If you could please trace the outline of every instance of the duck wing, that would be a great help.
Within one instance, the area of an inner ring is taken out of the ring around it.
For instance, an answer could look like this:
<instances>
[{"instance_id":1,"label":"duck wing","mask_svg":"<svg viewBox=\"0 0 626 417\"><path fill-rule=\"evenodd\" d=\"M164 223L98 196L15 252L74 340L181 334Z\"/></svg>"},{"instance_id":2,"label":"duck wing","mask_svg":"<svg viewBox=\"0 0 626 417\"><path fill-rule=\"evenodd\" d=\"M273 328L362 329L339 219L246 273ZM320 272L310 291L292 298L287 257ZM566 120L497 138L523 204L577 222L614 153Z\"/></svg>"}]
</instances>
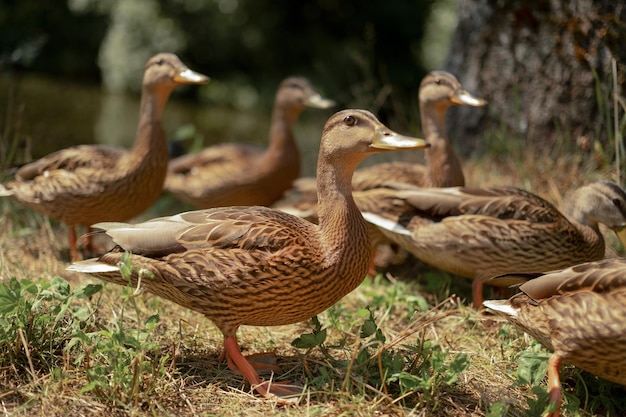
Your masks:
<instances>
[{"instance_id":1,"label":"duck wing","mask_svg":"<svg viewBox=\"0 0 626 417\"><path fill-rule=\"evenodd\" d=\"M218 248L222 249L237 248L247 250L259 250L269 252L274 252L294 244L304 244L318 228L310 223L291 215L263 207L257 207L233 207L192 211L178 214L174 216L157 218L138 224L116 223L97 223L92 227L104 230L121 248L132 253L148 257L158 257L173 253L182 252L193 249L201 249ZM294 227L284 227L289 225Z\"/></svg>"},{"instance_id":2,"label":"duck wing","mask_svg":"<svg viewBox=\"0 0 626 417\"><path fill-rule=\"evenodd\" d=\"M46 175L47 172L60 170L64 171L73 172L80 168L86 168L101 169L105 170L113 168L119 160L126 152L125 150L106 146L84 145L74 147L57 151L37 160L20 167L15 174L16 180L22 182L30 181L41 175Z\"/></svg>"}]
</instances>

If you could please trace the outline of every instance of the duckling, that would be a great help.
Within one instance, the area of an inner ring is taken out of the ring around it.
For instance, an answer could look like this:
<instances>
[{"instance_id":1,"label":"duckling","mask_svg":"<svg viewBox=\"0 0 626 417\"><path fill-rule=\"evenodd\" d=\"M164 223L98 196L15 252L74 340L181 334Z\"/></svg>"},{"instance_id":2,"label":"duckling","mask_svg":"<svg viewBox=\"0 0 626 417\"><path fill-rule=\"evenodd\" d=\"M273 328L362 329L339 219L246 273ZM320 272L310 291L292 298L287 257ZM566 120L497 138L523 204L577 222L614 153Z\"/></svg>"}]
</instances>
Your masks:
<instances>
[{"instance_id":1,"label":"duckling","mask_svg":"<svg viewBox=\"0 0 626 417\"><path fill-rule=\"evenodd\" d=\"M131 252L132 271L130 279L133 285L139 285L139 270L149 271L153 277L141 280L140 286L148 291L199 312L215 323L224 335L224 356L230 368L241 373L254 390L265 396L288 396L301 391L289 386L274 382L261 381L255 368L263 368L262 364L243 356L237 344L236 333L241 325L266 326L291 324L308 319L324 311L358 286L365 277L371 255L366 225L352 197L351 180L354 169L364 158L375 153L399 149L418 149L427 146L424 140L400 135L390 130L367 110L342 110L330 117L324 126L319 152L317 172L319 226L270 207L258 206L240 206L199 210L156 219L133 225L121 223L102 223L92 226L106 232L117 245L101 257L69 265L68 270L88 273L117 284L128 285L127 278L122 277L118 265L126 252Z\"/></svg>"},{"instance_id":2,"label":"duckling","mask_svg":"<svg viewBox=\"0 0 626 417\"><path fill-rule=\"evenodd\" d=\"M207 208L238 205L260 205L269 206L281 197L284 191L289 188L300 173L300 156L293 132L293 126L300 113L307 107L325 109L335 105L332 100L322 98L304 77L289 77L280 84L275 101L269 137L269 147L265 148L248 144L222 144L206 148L200 152L176 158L170 162L165 189L181 200L199 208Z\"/></svg>"},{"instance_id":3,"label":"duckling","mask_svg":"<svg viewBox=\"0 0 626 417\"><path fill-rule=\"evenodd\" d=\"M15 178L0 187L0 196L9 196L31 208L66 224L69 230L70 257L74 260L80 259L76 244L76 225L88 225L103 221L125 221L137 216L149 208L161 195L167 169L168 155L167 144L161 122L166 103L172 91L181 84L203 84L209 82L209 78L186 67L175 54L161 53L149 59L145 67L137 133L133 147L129 150L100 145L84 145L60 150L19 168L15 174ZM86 246L91 247L91 239Z\"/></svg>"}]
</instances>

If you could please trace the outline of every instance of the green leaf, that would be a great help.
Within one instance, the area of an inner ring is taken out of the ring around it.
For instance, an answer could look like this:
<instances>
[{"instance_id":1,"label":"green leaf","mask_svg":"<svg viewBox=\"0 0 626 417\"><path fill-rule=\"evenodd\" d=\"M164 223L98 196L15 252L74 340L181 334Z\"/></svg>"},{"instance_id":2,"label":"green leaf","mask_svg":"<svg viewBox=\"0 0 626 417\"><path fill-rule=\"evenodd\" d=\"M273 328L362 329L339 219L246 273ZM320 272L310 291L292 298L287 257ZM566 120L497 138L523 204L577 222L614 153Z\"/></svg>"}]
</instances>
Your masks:
<instances>
[{"instance_id":1,"label":"green leaf","mask_svg":"<svg viewBox=\"0 0 626 417\"><path fill-rule=\"evenodd\" d=\"M412 304L417 305L419 311L428 311L430 307L425 297L421 296L407 296L407 304Z\"/></svg>"},{"instance_id":2,"label":"green leaf","mask_svg":"<svg viewBox=\"0 0 626 417\"><path fill-rule=\"evenodd\" d=\"M37 295L39 293L39 289L37 285L33 282L27 279L23 279L19 282L18 286L19 292L22 295L27 292L33 295ZM11 278L16 282L17 284L17 280L14 279L16 278Z\"/></svg>"},{"instance_id":3,"label":"green leaf","mask_svg":"<svg viewBox=\"0 0 626 417\"><path fill-rule=\"evenodd\" d=\"M446 353L444 353L439 345L434 345L432 348L430 360L429 361L432 367L435 372L440 372L445 371L444 365Z\"/></svg>"},{"instance_id":4,"label":"green leaf","mask_svg":"<svg viewBox=\"0 0 626 417\"><path fill-rule=\"evenodd\" d=\"M508 411L509 407L506 403L497 402L490 405L489 411L486 417L504 417Z\"/></svg>"},{"instance_id":5,"label":"green leaf","mask_svg":"<svg viewBox=\"0 0 626 417\"><path fill-rule=\"evenodd\" d=\"M318 317L314 316L312 320L314 327L313 331L311 333L303 334L291 342L291 345L297 348L304 349L310 349L314 347L323 345L326 339L327 333L326 329L322 329L322 327Z\"/></svg>"},{"instance_id":6,"label":"green leaf","mask_svg":"<svg viewBox=\"0 0 626 417\"><path fill-rule=\"evenodd\" d=\"M302 349L309 349L317 346L321 346L325 342L327 333L325 328L318 332L303 334L299 337L292 341L292 346Z\"/></svg>"},{"instance_id":7,"label":"green leaf","mask_svg":"<svg viewBox=\"0 0 626 417\"><path fill-rule=\"evenodd\" d=\"M376 324L374 315L369 306L367 309L368 317L365 321L361 327L360 332L360 338L366 338L376 334L375 339L384 343L385 338L381 331Z\"/></svg>"},{"instance_id":8,"label":"green leaf","mask_svg":"<svg viewBox=\"0 0 626 417\"><path fill-rule=\"evenodd\" d=\"M101 385L101 383L100 382L96 380L92 380L90 383L85 386L81 388L79 392L82 394L93 390L100 387Z\"/></svg>"},{"instance_id":9,"label":"green leaf","mask_svg":"<svg viewBox=\"0 0 626 417\"><path fill-rule=\"evenodd\" d=\"M160 318L159 314L154 314L147 319L145 323L147 330L151 330L160 322Z\"/></svg>"},{"instance_id":10,"label":"green leaf","mask_svg":"<svg viewBox=\"0 0 626 417\"><path fill-rule=\"evenodd\" d=\"M451 373L457 376L466 370L467 370L470 364L468 356L465 354L457 354L454 358L450 364L449 367Z\"/></svg>"},{"instance_id":11,"label":"green leaf","mask_svg":"<svg viewBox=\"0 0 626 417\"><path fill-rule=\"evenodd\" d=\"M397 373L392 374L387 380L387 382L393 382L397 381L399 384L405 391L417 389L421 388L423 384L421 378L417 376L407 372L402 371Z\"/></svg>"},{"instance_id":12,"label":"green leaf","mask_svg":"<svg viewBox=\"0 0 626 417\"><path fill-rule=\"evenodd\" d=\"M525 384L536 385L540 384L546 375L547 371L547 363L550 353L546 351L523 351L518 358L518 383Z\"/></svg>"},{"instance_id":13,"label":"green leaf","mask_svg":"<svg viewBox=\"0 0 626 417\"><path fill-rule=\"evenodd\" d=\"M63 278L59 276L54 276L50 283L50 289L55 292L63 297L68 297L71 293L71 288L69 283Z\"/></svg>"},{"instance_id":14,"label":"green leaf","mask_svg":"<svg viewBox=\"0 0 626 417\"><path fill-rule=\"evenodd\" d=\"M366 338L374 334L378 330L377 326L374 322L370 320L366 320L361 327L360 333L360 337L362 338Z\"/></svg>"},{"instance_id":15,"label":"green leaf","mask_svg":"<svg viewBox=\"0 0 626 417\"><path fill-rule=\"evenodd\" d=\"M393 355L389 365L394 372L398 372L402 370L405 366L405 362L403 356L399 353L397 353Z\"/></svg>"},{"instance_id":16,"label":"green leaf","mask_svg":"<svg viewBox=\"0 0 626 417\"><path fill-rule=\"evenodd\" d=\"M72 309L72 316L77 320L81 322L86 322L92 314L89 308L84 306L79 306Z\"/></svg>"},{"instance_id":17,"label":"green leaf","mask_svg":"<svg viewBox=\"0 0 626 417\"><path fill-rule=\"evenodd\" d=\"M77 331L79 332L76 332L75 337L71 338L69 342L66 344L65 349L68 350L70 349L77 344L82 342L83 343L88 345L92 343L91 339L88 335L81 331Z\"/></svg>"},{"instance_id":18,"label":"green leaf","mask_svg":"<svg viewBox=\"0 0 626 417\"><path fill-rule=\"evenodd\" d=\"M13 277L9 283L0 285L0 314L6 315L14 313L18 308L20 299L19 284ZM15 289L17 285L17 292Z\"/></svg>"},{"instance_id":19,"label":"green leaf","mask_svg":"<svg viewBox=\"0 0 626 417\"><path fill-rule=\"evenodd\" d=\"M315 340L318 346L320 346L325 342L327 335L327 330L325 329L323 329L319 331L314 333L315 335Z\"/></svg>"},{"instance_id":20,"label":"green leaf","mask_svg":"<svg viewBox=\"0 0 626 417\"><path fill-rule=\"evenodd\" d=\"M537 397L536 401L528 397L527 402L531 409L525 410L525 414L530 417L531 416L545 415L544 411L548 403L549 398L549 394L545 388L540 386L535 386L530 389Z\"/></svg>"},{"instance_id":21,"label":"green leaf","mask_svg":"<svg viewBox=\"0 0 626 417\"><path fill-rule=\"evenodd\" d=\"M102 290L103 286L100 284L85 284L87 285L80 286L75 289L73 294L75 298L81 299L90 297Z\"/></svg>"}]
</instances>

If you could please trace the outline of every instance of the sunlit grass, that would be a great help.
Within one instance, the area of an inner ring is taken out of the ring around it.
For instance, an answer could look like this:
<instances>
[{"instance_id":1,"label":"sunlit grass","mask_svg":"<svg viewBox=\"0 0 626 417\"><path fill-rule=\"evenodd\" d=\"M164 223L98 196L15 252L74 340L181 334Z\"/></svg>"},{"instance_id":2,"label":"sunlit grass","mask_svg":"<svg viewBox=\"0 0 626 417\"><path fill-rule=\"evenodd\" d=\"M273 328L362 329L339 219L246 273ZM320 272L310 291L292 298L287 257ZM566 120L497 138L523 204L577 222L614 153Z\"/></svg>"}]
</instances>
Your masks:
<instances>
[{"instance_id":1,"label":"sunlit grass","mask_svg":"<svg viewBox=\"0 0 626 417\"><path fill-rule=\"evenodd\" d=\"M239 415L244 408L249 415L369 415L480 416L531 415L545 406L545 351L536 342L501 319L478 312L468 306L469 281L431 271L414 271L414 277L392 282L381 276L369 280L313 321L274 328L243 327L238 334L245 353L275 350L282 370L272 378L298 383L308 388L298 405L285 408L248 393L250 388L219 359L222 337L217 328L202 316L154 296L64 271L65 263L56 259L58 254L52 251L26 258L42 267L40 272L13 267L3 262L0 274L3 291L13 291L10 304L2 297L0 346L4 360L0 368L0 400L9 414L61 415L79 413L86 415ZM566 387L565 416L592 415L592 403L601 414L606 404L621 406L620 388L607 382L600 389L596 378L566 366L563 379ZM31 243L31 237L0 235L0 245L23 250ZM35 240L59 249L44 232ZM52 228L53 236L65 233L61 226ZM22 306L11 310L11 303Z\"/></svg>"}]
</instances>

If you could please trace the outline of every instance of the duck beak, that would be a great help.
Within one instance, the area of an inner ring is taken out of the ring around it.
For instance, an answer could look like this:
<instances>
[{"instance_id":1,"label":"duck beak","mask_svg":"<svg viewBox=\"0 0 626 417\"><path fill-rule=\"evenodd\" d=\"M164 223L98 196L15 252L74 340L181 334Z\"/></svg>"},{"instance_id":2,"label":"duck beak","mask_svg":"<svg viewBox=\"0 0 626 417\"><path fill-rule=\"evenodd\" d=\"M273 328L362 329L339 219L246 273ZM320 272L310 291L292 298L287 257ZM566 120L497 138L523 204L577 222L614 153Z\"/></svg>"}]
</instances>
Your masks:
<instances>
[{"instance_id":1,"label":"duck beak","mask_svg":"<svg viewBox=\"0 0 626 417\"><path fill-rule=\"evenodd\" d=\"M174 77L174 81L184 84L205 84L209 82L210 78L207 76L196 72L187 68L177 73Z\"/></svg>"},{"instance_id":2,"label":"duck beak","mask_svg":"<svg viewBox=\"0 0 626 417\"><path fill-rule=\"evenodd\" d=\"M486 105L487 101L483 99L476 97L472 95L467 91L463 89L460 89L454 92L456 93L450 98L452 102L458 105L466 105L470 106L479 107Z\"/></svg>"},{"instance_id":3,"label":"duck beak","mask_svg":"<svg viewBox=\"0 0 626 417\"><path fill-rule=\"evenodd\" d=\"M626 225L624 226L614 227L613 229L619 239L624 247L626 247Z\"/></svg>"},{"instance_id":4,"label":"duck beak","mask_svg":"<svg viewBox=\"0 0 626 417\"><path fill-rule=\"evenodd\" d=\"M324 109L332 107L336 104L333 100L324 98L319 94L313 94L305 98L304 105L308 107L315 108Z\"/></svg>"},{"instance_id":5,"label":"duck beak","mask_svg":"<svg viewBox=\"0 0 626 417\"><path fill-rule=\"evenodd\" d=\"M431 146L424 139L407 136L399 134L383 126L376 128L374 138L371 147L380 150L421 149Z\"/></svg>"}]
</instances>

